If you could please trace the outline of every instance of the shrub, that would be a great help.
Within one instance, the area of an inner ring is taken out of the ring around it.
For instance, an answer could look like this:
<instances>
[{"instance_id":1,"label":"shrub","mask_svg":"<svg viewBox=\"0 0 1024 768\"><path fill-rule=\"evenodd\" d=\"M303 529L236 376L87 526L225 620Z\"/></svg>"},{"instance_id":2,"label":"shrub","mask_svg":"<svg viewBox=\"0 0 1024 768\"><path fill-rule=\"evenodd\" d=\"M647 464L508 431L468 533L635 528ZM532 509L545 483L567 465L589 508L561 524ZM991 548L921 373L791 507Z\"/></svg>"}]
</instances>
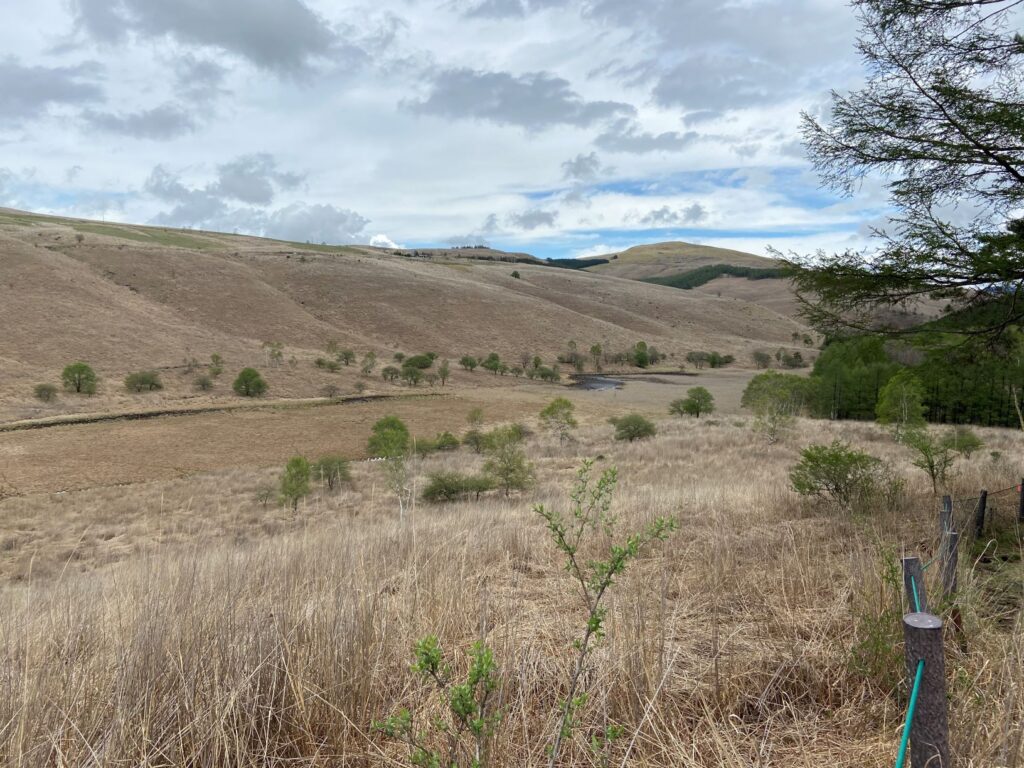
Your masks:
<instances>
[{"instance_id":1,"label":"shrub","mask_svg":"<svg viewBox=\"0 0 1024 768\"><path fill-rule=\"evenodd\" d=\"M200 375L193 382L195 389L202 391L210 391L213 387L213 381L211 377L207 375Z\"/></svg>"},{"instance_id":2,"label":"shrub","mask_svg":"<svg viewBox=\"0 0 1024 768\"><path fill-rule=\"evenodd\" d=\"M64 388L68 391L80 394L90 395L95 394L97 385L97 376L91 367L83 362L76 362L65 367L62 372L62 380Z\"/></svg>"},{"instance_id":3,"label":"shrub","mask_svg":"<svg viewBox=\"0 0 1024 768\"><path fill-rule=\"evenodd\" d=\"M511 277L515 279L521 279L521 277L520 272L516 270L511 273Z\"/></svg>"},{"instance_id":4,"label":"shrub","mask_svg":"<svg viewBox=\"0 0 1024 768\"><path fill-rule=\"evenodd\" d=\"M498 354L492 351L488 356L481 364L481 367L492 372L492 373L496 375L501 371L502 363Z\"/></svg>"},{"instance_id":5,"label":"shrub","mask_svg":"<svg viewBox=\"0 0 1024 768\"><path fill-rule=\"evenodd\" d=\"M329 490L334 490L336 486L351 481L351 474L349 464L344 458L338 455L328 455L319 459L312 467L312 475L321 482L326 484Z\"/></svg>"},{"instance_id":6,"label":"shrub","mask_svg":"<svg viewBox=\"0 0 1024 768\"><path fill-rule=\"evenodd\" d=\"M564 443L571 439L572 430L578 426L574 413L575 408L572 402L563 397L557 397L540 412L539 417L542 426L549 431L558 435L560 442Z\"/></svg>"},{"instance_id":7,"label":"shrub","mask_svg":"<svg viewBox=\"0 0 1024 768\"><path fill-rule=\"evenodd\" d=\"M280 498L282 504L290 506L293 512L297 511L299 501L309 493L311 468L307 459L302 456L297 456L289 460L282 475L280 483Z\"/></svg>"},{"instance_id":8,"label":"shrub","mask_svg":"<svg viewBox=\"0 0 1024 768\"><path fill-rule=\"evenodd\" d=\"M381 372L382 377L385 381L393 383L398 380L402 374L402 370L393 366L385 366Z\"/></svg>"},{"instance_id":9,"label":"shrub","mask_svg":"<svg viewBox=\"0 0 1024 768\"><path fill-rule=\"evenodd\" d=\"M224 360L219 353L213 353L211 356L211 361L208 367L208 374L212 377L220 376L223 371Z\"/></svg>"},{"instance_id":10,"label":"shrub","mask_svg":"<svg viewBox=\"0 0 1024 768\"><path fill-rule=\"evenodd\" d=\"M855 502L874 491L881 464L880 460L864 452L855 449L837 439L829 445L814 444L801 450L800 461L789 471L792 488L800 495L817 497L831 501L844 509L850 509Z\"/></svg>"},{"instance_id":11,"label":"shrub","mask_svg":"<svg viewBox=\"0 0 1024 768\"><path fill-rule=\"evenodd\" d=\"M36 384L34 388L34 396L40 401L48 403L53 401L57 398L58 389L55 385L47 383Z\"/></svg>"},{"instance_id":12,"label":"shrub","mask_svg":"<svg viewBox=\"0 0 1024 768\"><path fill-rule=\"evenodd\" d=\"M434 446L437 451L454 451L460 446L460 442L458 438L454 436L451 432L446 431L439 434L434 441Z\"/></svg>"},{"instance_id":13,"label":"shrub","mask_svg":"<svg viewBox=\"0 0 1024 768\"><path fill-rule=\"evenodd\" d=\"M462 357L459 362L462 367L466 370L471 372L479 365L479 361L475 357L466 355Z\"/></svg>"},{"instance_id":14,"label":"shrub","mask_svg":"<svg viewBox=\"0 0 1024 768\"><path fill-rule=\"evenodd\" d=\"M340 388L334 384L328 384L321 389L322 396L331 399L337 398L340 394Z\"/></svg>"},{"instance_id":15,"label":"shrub","mask_svg":"<svg viewBox=\"0 0 1024 768\"><path fill-rule=\"evenodd\" d=\"M361 365L361 373L368 376L372 374L377 362L377 357L375 353L371 351L366 354L363 359Z\"/></svg>"},{"instance_id":16,"label":"shrub","mask_svg":"<svg viewBox=\"0 0 1024 768\"><path fill-rule=\"evenodd\" d=\"M371 437L368 442L368 451L370 455L375 457L392 458L405 455L409 451L410 436L408 428L402 420L395 416L386 416L373 424Z\"/></svg>"},{"instance_id":17,"label":"shrub","mask_svg":"<svg viewBox=\"0 0 1024 768\"><path fill-rule=\"evenodd\" d=\"M769 353L761 350L759 350L752 353L753 360L757 369L765 369L770 368L772 358Z\"/></svg>"},{"instance_id":18,"label":"shrub","mask_svg":"<svg viewBox=\"0 0 1024 768\"><path fill-rule=\"evenodd\" d=\"M473 427L478 427L482 425L484 420L484 413L481 407L474 407L467 413L467 422Z\"/></svg>"},{"instance_id":19,"label":"shrub","mask_svg":"<svg viewBox=\"0 0 1024 768\"><path fill-rule=\"evenodd\" d=\"M402 364L403 368L416 368L422 370L428 369L433 365L434 357L430 355L415 355L404 360Z\"/></svg>"},{"instance_id":20,"label":"shrub","mask_svg":"<svg viewBox=\"0 0 1024 768\"><path fill-rule=\"evenodd\" d=\"M633 442L651 437L656 434L656 428L654 424L640 414L631 414L618 418L614 418L610 420L615 428L615 440Z\"/></svg>"},{"instance_id":21,"label":"shrub","mask_svg":"<svg viewBox=\"0 0 1024 768\"><path fill-rule=\"evenodd\" d=\"M136 393L162 390L163 386L158 373L154 371L142 371L129 374L125 379L125 388Z\"/></svg>"},{"instance_id":22,"label":"shrub","mask_svg":"<svg viewBox=\"0 0 1024 768\"><path fill-rule=\"evenodd\" d=\"M415 387L424 379L424 375L421 369L414 367L403 367L401 370L401 378L409 385Z\"/></svg>"},{"instance_id":23,"label":"shrub","mask_svg":"<svg viewBox=\"0 0 1024 768\"><path fill-rule=\"evenodd\" d=\"M693 351L695 352L689 352L686 356L686 361L699 370L704 368L708 361L709 355L705 352Z\"/></svg>"},{"instance_id":24,"label":"shrub","mask_svg":"<svg viewBox=\"0 0 1024 768\"><path fill-rule=\"evenodd\" d=\"M735 361L734 356L728 354L724 355L714 351L707 354L707 363L712 368L719 368L728 366Z\"/></svg>"},{"instance_id":25,"label":"shrub","mask_svg":"<svg viewBox=\"0 0 1024 768\"><path fill-rule=\"evenodd\" d=\"M476 454L482 454L487 444L487 436L479 430L474 428L468 431L463 437L462 444L471 448Z\"/></svg>"},{"instance_id":26,"label":"shrub","mask_svg":"<svg viewBox=\"0 0 1024 768\"><path fill-rule=\"evenodd\" d=\"M561 377L557 369L545 366L540 366L540 367L532 370L531 372L536 377L546 382L553 383L560 381Z\"/></svg>"},{"instance_id":27,"label":"shrub","mask_svg":"<svg viewBox=\"0 0 1024 768\"><path fill-rule=\"evenodd\" d=\"M952 429L939 436L926 428L911 428L906 430L900 440L916 454L911 463L925 472L931 480L933 492L937 492L939 484L945 485L950 470L958 457L962 455L968 456L980 447L982 443L973 432L965 428Z\"/></svg>"},{"instance_id":28,"label":"shrub","mask_svg":"<svg viewBox=\"0 0 1024 768\"><path fill-rule=\"evenodd\" d=\"M647 368L651 363L649 352L646 343L641 341L636 344L630 354L630 361L634 366L642 368Z\"/></svg>"},{"instance_id":29,"label":"shrub","mask_svg":"<svg viewBox=\"0 0 1024 768\"><path fill-rule=\"evenodd\" d=\"M252 368L245 368L239 373L232 386L235 393L240 396L249 397L259 397L265 394L268 390L268 386L266 382L257 370Z\"/></svg>"},{"instance_id":30,"label":"shrub","mask_svg":"<svg viewBox=\"0 0 1024 768\"><path fill-rule=\"evenodd\" d=\"M670 413L678 415L688 414L699 418L702 413L709 414L715 410L713 395L705 387L694 387L689 389L686 398L672 401L669 408Z\"/></svg>"},{"instance_id":31,"label":"shrub","mask_svg":"<svg viewBox=\"0 0 1024 768\"><path fill-rule=\"evenodd\" d=\"M422 500L432 503L438 503L454 501L472 495L478 499L482 493L493 490L495 486L493 480L483 475L466 475L456 472L446 472L442 471L428 475L428 483L422 493Z\"/></svg>"}]
</instances>

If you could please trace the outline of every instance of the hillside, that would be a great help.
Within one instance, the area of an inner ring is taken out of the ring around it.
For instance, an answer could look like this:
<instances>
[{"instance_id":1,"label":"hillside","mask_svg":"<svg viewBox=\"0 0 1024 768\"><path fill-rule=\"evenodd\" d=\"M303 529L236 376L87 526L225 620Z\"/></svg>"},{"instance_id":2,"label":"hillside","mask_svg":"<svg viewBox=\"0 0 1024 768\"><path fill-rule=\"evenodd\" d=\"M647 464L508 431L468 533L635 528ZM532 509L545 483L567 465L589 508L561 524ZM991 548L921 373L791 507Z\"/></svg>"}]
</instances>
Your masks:
<instances>
[{"instance_id":1,"label":"hillside","mask_svg":"<svg viewBox=\"0 0 1024 768\"><path fill-rule=\"evenodd\" d=\"M778 266L774 260L739 251L683 242L665 242L634 247L622 252L600 257L608 259L608 263L589 267L587 271L637 280L669 277L704 267L721 264L758 268L773 268Z\"/></svg>"},{"instance_id":2,"label":"hillside","mask_svg":"<svg viewBox=\"0 0 1024 768\"><path fill-rule=\"evenodd\" d=\"M204 364L215 351L225 358L228 375L249 364L266 370L274 396L315 397L330 383L350 392L357 385L357 365L332 375L312 366L331 340L361 356L372 350L385 365L394 352L432 351L452 359L495 351L512 361L533 353L551 362L574 339L584 348L599 342L608 350L626 350L640 339L681 360L689 350L717 349L746 361L753 348L784 346L803 325L753 301L647 284L610 275L549 267L527 256L482 249L394 252L362 246L315 246L234 235L68 220L7 211L0 214L0 324L6 329L0 355L0 401L3 419L48 415L67 409L129 407L143 399L147 405L184 398L197 403L230 395L228 381L220 380L212 393L194 393L184 364L193 358ZM69 398L43 409L30 395L33 383L56 382L63 365L78 359L89 361L103 378L100 397L85 400ZM126 394L120 383L126 372L154 368L166 372L164 392L143 396ZM263 342L284 344L283 365L270 367ZM494 386L477 372L472 383ZM370 387L386 388L377 376Z\"/></svg>"}]
</instances>

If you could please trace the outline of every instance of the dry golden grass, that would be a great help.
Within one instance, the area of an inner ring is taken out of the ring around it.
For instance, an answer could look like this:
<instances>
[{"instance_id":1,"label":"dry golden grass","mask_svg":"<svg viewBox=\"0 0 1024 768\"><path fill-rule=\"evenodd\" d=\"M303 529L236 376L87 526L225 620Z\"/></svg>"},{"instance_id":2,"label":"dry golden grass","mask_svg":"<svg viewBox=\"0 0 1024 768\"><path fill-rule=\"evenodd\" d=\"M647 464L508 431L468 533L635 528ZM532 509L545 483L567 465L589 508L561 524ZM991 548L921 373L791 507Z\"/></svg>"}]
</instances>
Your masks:
<instances>
[{"instance_id":1,"label":"dry golden grass","mask_svg":"<svg viewBox=\"0 0 1024 768\"><path fill-rule=\"evenodd\" d=\"M930 488L901 449L874 426L803 421L787 441L768 447L737 417L661 422L658 438L634 445L615 444L607 425L584 427L579 442L565 448L540 435L527 446L538 467L539 486L524 495L433 507L418 505L401 526L377 465L358 465L351 490L311 496L295 516L253 501L252 489L273 479L272 471L233 471L121 489L80 492L28 510L18 498L0 505L5 521L74 526L84 545L67 569L50 567L3 590L0 599L0 754L7 765L407 766L407 753L371 732L371 722L404 704L424 718L437 711L437 699L408 673L411 644L425 634L436 633L455 660L483 630L501 665L502 722L493 739L493 766L542 765L555 721L555 707L584 615L531 504L561 505L580 457L603 455L598 466L618 466L622 478L614 507L626 527L636 527L658 515L676 515L681 529L668 543L652 548L613 590L608 632L586 681L591 700L563 764L595 766L585 739L609 720L626 726L632 766L888 766L893 762L904 705L902 694L851 668L850 648L865 637L861 617L873 616L899 598L880 581L883 549L931 555L936 520ZM994 616L986 567L963 556L961 578L966 646L948 648L952 733L959 766L1024 765L1020 726L1024 711L1024 623ZM841 435L881 457L908 482L894 508L854 517L803 504L787 489L786 473L801 445ZM1009 484L1024 458L1017 434L992 430L981 433L998 460L984 451L962 464L952 490L959 495ZM480 458L462 452L424 460L419 475L441 467L471 468ZM996 503L1004 525L1011 510L1002 496ZM100 542L111 534L125 538L107 549ZM623 763L624 741L610 764Z\"/></svg>"}]
</instances>

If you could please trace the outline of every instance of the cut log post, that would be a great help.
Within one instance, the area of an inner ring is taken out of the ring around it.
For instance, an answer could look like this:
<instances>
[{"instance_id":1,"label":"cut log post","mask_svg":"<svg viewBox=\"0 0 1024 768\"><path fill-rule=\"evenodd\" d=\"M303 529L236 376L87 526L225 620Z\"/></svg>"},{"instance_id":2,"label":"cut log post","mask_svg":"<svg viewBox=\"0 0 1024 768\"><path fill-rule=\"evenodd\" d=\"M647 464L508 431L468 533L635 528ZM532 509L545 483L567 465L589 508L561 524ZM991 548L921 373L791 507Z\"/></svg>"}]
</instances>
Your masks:
<instances>
[{"instance_id":1,"label":"cut log post","mask_svg":"<svg viewBox=\"0 0 1024 768\"><path fill-rule=\"evenodd\" d=\"M988 490L981 490L979 500L975 513L974 528L974 534L976 540L983 538L984 534L985 519L987 510L987 506Z\"/></svg>"},{"instance_id":2,"label":"cut log post","mask_svg":"<svg viewBox=\"0 0 1024 768\"><path fill-rule=\"evenodd\" d=\"M910 724L910 751L912 768L952 768L948 732L948 717L945 678L942 620L932 614L916 612L904 616L905 659L911 687L915 679L920 661L925 661L913 718Z\"/></svg>"},{"instance_id":3,"label":"cut log post","mask_svg":"<svg viewBox=\"0 0 1024 768\"><path fill-rule=\"evenodd\" d=\"M909 607L911 613L927 611L927 599L923 576L922 566L919 557L909 557L902 560L904 585Z\"/></svg>"},{"instance_id":4,"label":"cut log post","mask_svg":"<svg viewBox=\"0 0 1024 768\"><path fill-rule=\"evenodd\" d=\"M1020 523L1024 523L1024 478L1022 478L1021 483L1018 487L1019 494L1018 515L1018 520Z\"/></svg>"},{"instance_id":5,"label":"cut log post","mask_svg":"<svg viewBox=\"0 0 1024 768\"><path fill-rule=\"evenodd\" d=\"M942 505L939 518L939 531L940 541L946 532L952 530L954 526L953 519L953 505L952 498L947 495L942 497Z\"/></svg>"},{"instance_id":6,"label":"cut log post","mask_svg":"<svg viewBox=\"0 0 1024 768\"><path fill-rule=\"evenodd\" d=\"M943 565L942 572L943 593L946 598L951 598L957 592L957 575L959 535L958 531L949 531L945 536L943 541L942 560Z\"/></svg>"}]
</instances>

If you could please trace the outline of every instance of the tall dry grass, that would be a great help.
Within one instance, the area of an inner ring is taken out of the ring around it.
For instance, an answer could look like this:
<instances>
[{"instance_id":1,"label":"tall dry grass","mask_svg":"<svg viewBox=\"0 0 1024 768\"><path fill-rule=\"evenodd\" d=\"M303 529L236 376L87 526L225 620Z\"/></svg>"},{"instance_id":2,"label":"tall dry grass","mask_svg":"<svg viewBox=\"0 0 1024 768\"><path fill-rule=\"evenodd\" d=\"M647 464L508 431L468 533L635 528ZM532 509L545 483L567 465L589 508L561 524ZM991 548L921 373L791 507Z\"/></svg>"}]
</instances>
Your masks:
<instances>
[{"instance_id":1,"label":"tall dry grass","mask_svg":"<svg viewBox=\"0 0 1024 768\"><path fill-rule=\"evenodd\" d=\"M422 635L437 634L457 667L467 647L482 635L494 649L501 668L500 706L505 713L492 744L493 766L540 766L557 723L557 705L585 613L530 504L563 505L579 457L604 455L598 466L616 465L622 478L614 505L625 527L637 527L659 515L676 515L681 529L671 541L651 548L613 590L606 638L585 681L591 699L562 763L577 766L598 765L587 744L589 735L611 721L627 728L609 763L639 766L884 766L892 763L905 705L902 687L890 688L891 666L864 670L854 664L850 649L874 637L867 621L898 609L899 592L883 580L885 560L905 550L931 556L936 518L928 481L883 433L871 426L802 422L787 442L767 447L738 421L664 423L657 439L631 445L613 444L609 428L590 428L568 449L541 437L528 446L538 465L539 485L527 495L435 507L417 506L403 527L371 464L357 470L358 509L343 503L291 530L246 541L183 539L165 549L144 548L124 561L90 573L51 574L6 588L0 597L0 752L6 765L407 766L407 752L373 732L371 722L406 705L424 722L441 711L438 698L409 672L410 647ZM960 766L1024 766L1024 626L1019 615L1020 570L993 573L991 565L962 557L963 648L951 642L947 656L954 747ZM894 506L853 517L802 503L787 489L786 472L801 445L836 435L866 447L907 478L907 487ZM983 432L998 460L983 452L961 466L953 491L964 495L979 487L999 488L1020 473L1024 452L1012 432ZM465 453L425 460L419 471L473 464L478 458ZM877 633L901 678L899 646L885 647L885 627ZM997 578L1010 579L1009 591L992 592ZM998 501L1000 520L1010 520L1008 504Z\"/></svg>"}]
</instances>

